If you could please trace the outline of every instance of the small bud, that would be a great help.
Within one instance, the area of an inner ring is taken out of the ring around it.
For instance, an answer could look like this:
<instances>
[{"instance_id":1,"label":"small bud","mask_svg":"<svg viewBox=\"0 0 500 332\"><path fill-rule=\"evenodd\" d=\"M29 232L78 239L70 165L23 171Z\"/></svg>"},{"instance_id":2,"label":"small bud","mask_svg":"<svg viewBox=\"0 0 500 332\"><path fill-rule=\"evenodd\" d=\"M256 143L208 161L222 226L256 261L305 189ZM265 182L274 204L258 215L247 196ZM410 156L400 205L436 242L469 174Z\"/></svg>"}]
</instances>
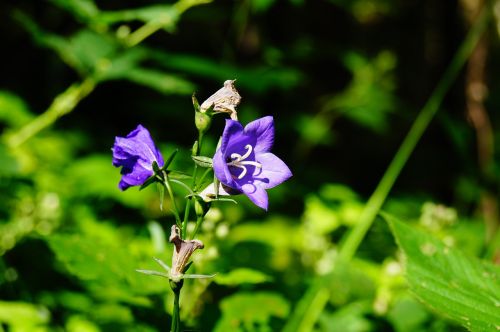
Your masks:
<instances>
[{"instance_id":1,"label":"small bud","mask_svg":"<svg viewBox=\"0 0 500 332\"><path fill-rule=\"evenodd\" d=\"M212 120L210 115L206 113L199 112L195 112L195 123L196 127L201 134L205 133L209 130L211 123Z\"/></svg>"},{"instance_id":2,"label":"small bud","mask_svg":"<svg viewBox=\"0 0 500 332\"><path fill-rule=\"evenodd\" d=\"M201 193L200 191L199 196L204 202L208 203L213 201L222 200L226 200L220 198L225 198L229 196L241 194L241 192L239 191L219 183L217 188L215 183L210 183Z\"/></svg>"},{"instance_id":3,"label":"small bud","mask_svg":"<svg viewBox=\"0 0 500 332\"><path fill-rule=\"evenodd\" d=\"M199 145L198 141L195 141L194 145L193 143L192 152L192 156L197 156L199 151Z\"/></svg>"},{"instance_id":4,"label":"small bud","mask_svg":"<svg viewBox=\"0 0 500 332\"><path fill-rule=\"evenodd\" d=\"M195 212L197 217L200 218L204 217L209 210L210 208L211 203L209 202L204 201L204 200L197 196L196 198L195 196L194 204Z\"/></svg>"},{"instance_id":5,"label":"small bud","mask_svg":"<svg viewBox=\"0 0 500 332\"><path fill-rule=\"evenodd\" d=\"M234 84L235 80L226 80L223 87L217 91L200 105L200 112L207 113L211 108L214 113L228 113L233 120L237 120L237 113L236 108L239 104L241 100L241 97L236 89L235 90Z\"/></svg>"}]
</instances>

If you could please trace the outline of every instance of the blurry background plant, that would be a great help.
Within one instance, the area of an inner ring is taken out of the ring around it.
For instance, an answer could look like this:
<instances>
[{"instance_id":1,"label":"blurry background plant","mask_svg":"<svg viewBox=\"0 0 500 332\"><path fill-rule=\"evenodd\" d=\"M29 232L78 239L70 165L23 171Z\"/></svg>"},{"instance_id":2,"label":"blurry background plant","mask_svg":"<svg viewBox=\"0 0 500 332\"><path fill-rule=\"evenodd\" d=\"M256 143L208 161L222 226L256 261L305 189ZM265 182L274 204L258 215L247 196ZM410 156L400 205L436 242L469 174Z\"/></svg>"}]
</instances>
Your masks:
<instances>
[{"instance_id":1,"label":"blurry background plant","mask_svg":"<svg viewBox=\"0 0 500 332\"><path fill-rule=\"evenodd\" d=\"M0 63L0 119L3 139L0 148L0 331L164 331L170 326L164 312L172 312L167 283L160 279L148 278L133 271L138 268L155 268L152 255L168 261L172 250L164 238L173 221L167 205L161 212L155 189L118 191L119 174L111 165L110 148L117 133L125 134L138 123L146 124L166 155L180 145L187 151L193 139L191 93L203 100L227 78L235 78L244 100L238 114L243 124L262 115L274 115L279 143L272 149L295 171L293 180L269 192L272 204L267 215L242 198L237 205L217 205L208 215L200 235L207 249L196 257L193 271L219 273L214 280L186 282L181 310L188 327L203 331L276 331L456 331L478 319L491 324L491 308L497 268L470 262L452 249L458 247L470 255L498 262L498 136L500 99L498 26L500 2L492 1L492 20L462 73L447 92L447 98L396 183L383 209L412 225L408 230L391 218L391 225L407 258L410 279L405 281L401 256L385 221L377 219L360 245L356 257L345 264L334 265L346 234L357 225L365 204L415 118L469 30L476 23L481 1L288 1L256 0L228 1L184 0L166 3L151 0L140 6L131 1L51 0L0 3L3 59ZM461 295L455 289L475 290L481 282L488 291L466 294L462 303L487 310L481 314L467 307L455 314L440 303L418 286L430 282L417 272L429 270L440 279L446 274L425 261L428 257L465 269L460 275L472 276L467 281L457 277L439 291ZM188 153L176 157L177 170L190 161ZM215 148L216 138L206 138L206 148ZM410 294L408 285L417 293L425 305ZM489 325L473 326L474 330L487 330ZM212 125L223 129L221 118Z\"/></svg>"}]
</instances>

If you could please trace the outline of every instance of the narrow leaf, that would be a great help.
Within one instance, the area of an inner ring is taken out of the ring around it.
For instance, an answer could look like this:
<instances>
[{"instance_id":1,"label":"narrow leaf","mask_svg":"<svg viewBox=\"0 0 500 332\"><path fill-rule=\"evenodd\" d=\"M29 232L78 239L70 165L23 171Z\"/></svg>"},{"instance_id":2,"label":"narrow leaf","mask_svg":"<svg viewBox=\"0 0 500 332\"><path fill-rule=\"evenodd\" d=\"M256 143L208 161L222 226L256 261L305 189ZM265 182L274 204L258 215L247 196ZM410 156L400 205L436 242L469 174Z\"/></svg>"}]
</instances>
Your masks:
<instances>
[{"instance_id":1,"label":"narrow leaf","mask_svg":"<svg viewBox=\"0 0 500 332\"><path fill-rule=\"evenodd\" d=\"M213 165L213 163L212 158L207 157L203 156L192 156L192 158L197 165L201 167L207 168L211 168Z\"/></svg>"},{"instance_id":2,"label":"narrow leaf","mask_svg":"<svg viewBox=\"0 0 500 332\"><path fill-rule=\"evenodd\" d=\"M171 163L174 159L178 151L178 149L175 149L170 155L167 159L162 168L162 170L167 170Z\"/></svg>"},{"instance_id":3,"label":"narrow leaf","mask_svg":"<svg viewBox=\"0 0 500 332\"><path fill-rule=\"evenodd\" d=\"M152 270L139 270L139 269L135 271L143 274L159 276L166 278L170 278L169 277L167 274L160 272Z\"/></svg>"}]
</instances>

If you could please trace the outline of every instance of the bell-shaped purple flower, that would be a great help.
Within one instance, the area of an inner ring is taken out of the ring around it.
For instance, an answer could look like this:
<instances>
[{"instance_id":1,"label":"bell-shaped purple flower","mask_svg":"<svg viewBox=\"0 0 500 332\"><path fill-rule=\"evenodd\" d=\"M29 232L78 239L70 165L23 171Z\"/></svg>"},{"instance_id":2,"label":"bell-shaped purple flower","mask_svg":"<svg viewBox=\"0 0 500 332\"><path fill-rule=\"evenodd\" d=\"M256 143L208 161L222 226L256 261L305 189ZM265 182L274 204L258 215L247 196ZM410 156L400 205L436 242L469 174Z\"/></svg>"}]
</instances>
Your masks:
<instances>
[{"instance_id":1,"label":"bell-shaped purple flower","mask_svg":"<svg viewBox=\"0 0 500 332\"><path fill-rule=\"evenodd\" d=\"M216 152L213 158L213 166L215 174L219 181L226 186L243 193L258 206L266 210L268 206L268 196L266 190L275 187L292 176L291 171L283 161L270 152L274 139L274 124L273 117L267 116L256 120L248 124L245 128L237 121L227 119L220 147Z\"/></svg>"},{"instance_id":2,"label":"bell-shaped purple flower","mask_svg":"<svg viewBox=\"0 0 500 332\"><path fill-rule=\"evenodd\" d=\"M130 187L142 185L146 180L154 174L153 166L153 162L156 162L161 169L164 163L163 157L155 145L148 130L139 124L136 129L131 132L125 137L116 137L114 145L112 149L113 155L113 165L116 167L122 167L121 171L122 177L118 187L123 191Z\"/></svg>"}]
</instances>

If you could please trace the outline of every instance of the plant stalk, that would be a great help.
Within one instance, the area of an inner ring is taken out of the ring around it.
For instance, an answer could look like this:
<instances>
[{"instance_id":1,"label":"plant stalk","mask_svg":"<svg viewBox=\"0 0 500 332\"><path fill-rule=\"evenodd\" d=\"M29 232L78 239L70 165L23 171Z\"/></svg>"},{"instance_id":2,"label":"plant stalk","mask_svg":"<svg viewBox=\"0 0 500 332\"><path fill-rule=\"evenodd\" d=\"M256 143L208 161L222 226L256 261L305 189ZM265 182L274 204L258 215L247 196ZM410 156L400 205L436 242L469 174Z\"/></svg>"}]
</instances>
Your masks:
<instances>
[{"instance_id":1,"label":"plant stalk","mask_svg":"<svg viewBox=\"0 0 500 332\"><path fill-rule=\"evenodd\" d=\"M485 30L491 14L491 8L485 6L474 25L467 35L461 46L455 55L443 76L427 102L422 109L385 173L364 208L357 223L340 246L339 255L334 267L334 271L345 264L352 260L364 237L374 221L376 216L386 199L395 182L412 153L416 145L427 128L430 122L439 109L446 94L475 47ZM309 331L302 326L314 326L314 322L302 323L310 317L311 302L316 298L316 294L321 291L323 286L326 282L325 277L317 277L311 284L292 315L282 331L287 332L295 331L304 332ZM325 308L318 305L313 309L320 312Z\"/></svg>"},{"instance_id":2,"label":"plant stalk","mask_svg":"<svg viewBox=\"0 0 500 332\"><path fill-rule=\"evenodd\" d=\"M16 148L44 129L50 126L54 123L61 117L73 111L80 101L90 94L94 89L97 83L94 78L88 77L80 83L74 83L63 92L59 94L45 112L38 116L14 133L8 136L6 140L7 145L12 148Z\"/></svg>"},{"instance_id":3,"label":"plant stalk","mask_svg":"<svg viewBox=\"0 0 500 332\"><path fill-rule=\"evenodd\" d=\"M180 326L180 293L182 286L178 287L173 287L172 289L174 293L174 302L171 327L171 332L179 332L181 331Z\"/></svg>"},{"instance_id":4,"label":"plant stalk","mask_svg":"<svg viewBox=\"0 0 500 332\"><path fill-rule=\"evenodd\" d=\"M342 244L339 253L339 258L347 262L351 260L373 222L376 216L387 197L395 182L429 124L439 109L445 96L477 44L485 29L490 16L489 7L485 6L476 23L470 31L427 102L422 109L378 185L365 206L357 223Z\"/></svg>"},{"instance_id":5,"label":"plant stalk","mask_svg":"<svg viewBox=\"0 0 500 332\"><path fill-rule=\"evenodd\" d=\"M172 202L172 211L176 220L177 226L181 229L182 225L180 217L175 199L172 188L170 182L168 178L168 174L164 171L163 172L163 182L166 188L169 195L170 199Z\"/></svg>"}]
</instances>

